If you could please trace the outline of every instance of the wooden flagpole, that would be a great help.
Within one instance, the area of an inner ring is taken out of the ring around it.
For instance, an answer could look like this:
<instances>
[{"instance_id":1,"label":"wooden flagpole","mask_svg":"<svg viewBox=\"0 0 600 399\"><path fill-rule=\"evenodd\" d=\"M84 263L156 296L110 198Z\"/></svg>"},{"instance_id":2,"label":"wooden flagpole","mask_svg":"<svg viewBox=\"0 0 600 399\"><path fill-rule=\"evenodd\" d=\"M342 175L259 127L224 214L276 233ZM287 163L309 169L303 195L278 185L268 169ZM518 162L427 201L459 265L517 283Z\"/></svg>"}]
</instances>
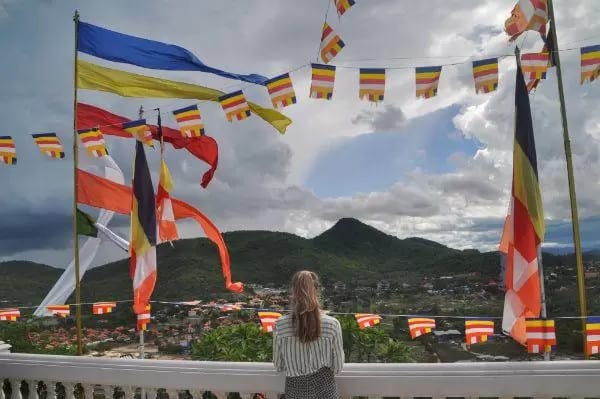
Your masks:
<instances>
[{"instance_id":1,"label":"wooden flagpole","mask_svg":"<svg viewBox=\"0 0 600 399\"><path fill-rule=\"evenodd\" d=\"M585 359L590 359L585 349L586 343L585 331L586 325L587 309L584 272L582 261L582 251L580 237L579 221L577 204L574 175L566 109L562 76L562 71L558 46L554 9L552 0L547 0L550 25L550 29L554 46L553 52L557 75L557 80L563 131L563 137L567 168L569 193L570 197L573 241L575 249L580 312L582 327L584 353Z\"/></svg>"}]
</instances>

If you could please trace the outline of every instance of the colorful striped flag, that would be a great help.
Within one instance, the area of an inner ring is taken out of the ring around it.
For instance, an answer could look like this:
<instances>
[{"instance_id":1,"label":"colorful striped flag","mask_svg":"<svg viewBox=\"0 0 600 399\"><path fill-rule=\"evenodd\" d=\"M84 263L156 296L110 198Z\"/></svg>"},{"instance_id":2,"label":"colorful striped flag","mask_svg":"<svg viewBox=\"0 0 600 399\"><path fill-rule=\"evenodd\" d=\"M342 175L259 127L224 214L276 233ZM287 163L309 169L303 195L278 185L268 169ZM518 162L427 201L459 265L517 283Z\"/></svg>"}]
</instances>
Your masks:
<instances>
[{"instance_id":1,"label":"colorful striped flag","mask_svg":"<svg viewBox=\"0 0 600 399\"><path fill-rule=\"evenodd\" d=\"M359 329L363 329L365 328L372 327L380 323L381 319L382 319L381 316L374 314L366 314L358 313L354 315L359 326Z\"/></svg>"},{"instance_id":2,"label":"colorful striped flag","mask_svg":"<svg viewBox=\"0 0 600 399\"><path fill-rule=\"evenodd\" d=\"M177 228L175 221L170 194L173 188L173 182L171 175L164 158L161 158L161 165L159 183L156 198L157 205L158 227L159 237L161 242L174 241L179 239Z\"/></svg>"},{"instance_id":3,"label":"colorful striped flag","mask_svg":"<svg viewBox=\"0 0 600 399\"><path fill-rule=\"evenodd\" d=\"M529 53L521 55L521 65L524 76L526 77L528 81L533 81L539 79L546 79L546 73L549 66L550 56L548 52L543 52L539 53Z\"/></svg>"},{"instance_id":4,"label":"colorful striped flag","mask_svg":"<svg viewBox=\"0 0 600 399\"><path fill-rule=\"evenodd\" d=\"M556 345L555 323L554 320L546 320L538 319L536 320L526 320L526 332L528 353L543 353L552 351L552 347Z\"/></svg>"},{"instance_id":5,"label":"colorful striped flag","mask_svg":"<svg viewBox=\"0 0 600 399\"><path fill-rule=\"evenodd\" d=\"M556 65L555 57L556 51L556 47L555 49L554 42L552 32L552 28L550 28L547 35L544 39L544 45L542 49L541 53L548 53L548 68ZM529 92L537 88L542 78L538 78L531 80L527 81L527 88ZM543 78L545 80L545 72Z\"/></svg>"},{"instance_id":6,"label":"colorful striped flag","mask_svg":"<svg viewBox=\"0 0 600 399\"><path fill-rule=\"evenodd\" d=\"M17 164L16 148L15 143L11 136L0 136L0 158L5 164L9 165L13 165Z\"/></svg>"},{"instance_id":7,"label":"colorful striped flag","mask_svg":"<svg viewBox=\"0 0 600 399\"><path fill-rule=\"evenodd\" d=\"M18 309L0 309L0 321L8 321L15 322L21 316L20 314L20 310Z\"/></svg>"},{"instance_id":8,"label":"colorful striped flag","mask_svg":"<svg viewBox=\"0 0 600 399\"><path fill-rule=\"evenodd\" d=\"M70 314L70 305L49 305L46 307L49 312L53 315L65 318L69 316Z\"/></svg>"},{"instance_id":9,"label":"colorful striped flag","mask_svg":"<svg viewBox=\"0 0 600 399\"><path fill-rule=\"evenodd\" d=\"M202 121L200 112L196 104L172 111L178 124L182 137L190 138L197 137L204 135L204 125Z\"/></svg>"},{"instance_id":10,"label":"colorful striped flag","mask_svg":"<svg viewBox=\"0 0 600 399\"><path fill-rule=\"evenodd\" d=\"M526 327L525 318L538 318L541 310L541 299L538 263L538 252L544 237L544 221L542 201L538 178L536 150L528 92L521 69L518 65L516 76L515 103L515 127L513 161L512 193L506 235L508 241L504 313L502 321L502 330L524 345L526 341Z\"/></svg>"},{"instance_id":11,"label":"colorful striped flag","mask_svg":"<svg viewBox=\"0 0 600 399\"><path fill-rule=\"evenodd\" d=\"M264 311L258 312L258 316L262 325L262 329L264 333L268 333L273 332L276 320L280 318L282 314L277 312Z\"/></svg>"},{"instance_id":12,"label":"colorful striped flag","mask_svg":"<svg viewBox=\"0 0 600 399\"><path fill-rule=\"evenodd\" d=\"M223 312L226 312L237 311L241 310L241 304L235 303L237 304L224 304L220 306L220 310Z\"/></svg>"},{"instance_id":13,"label":"colorful striped flag","mask_svg":"<svg viewBox=\"0 0 600 399\"><path fill-rule=\"evenodd\" d=\"M473 62L473 71L476 93L489 93L495 91L498 86L498 58L491 58Z\"/></svg>"},{"instance_id":14,"label":"colorful striped flag","mask_svg":"<svg viewBox=\"0 0 600 399\"><path fill-rule=\"evenodd\" d=\"M279 109L296 103L296 97L292 82L289 73L285 73L271 79L266 82L266 86L274 108Z\"/></svg>"},{"instance_id":15,"label":"colorful striped flag","mask_svg":"<svg viewBox=\"0 0 600 399\"><path fill-rule=\"evenodd\" d=\"M338 13L339 18L340 17L353 6L355 5L355 0L333 0L334 4L335 7Z\"/></svg>"},{"instance_id":16,"label":"colorful striped flag","mask_svg":"<svg viewBox=\"0 0 600 399\"><path fill-rule=\"evenodd\" d=\"M597 79L600 75L600 45L593 46L583 47L580 49L581 55L581 84L588 82L592 82Z\"/></svg>"},{"instance_id":17,"label":"colorful striped flag","mask_svg":"<svg viewBox=\"0 0 600 399\"><path fill-rule=\"evenodd\" d=\"M514 41L520 34L528 30L538 31L544 37L546 33L546 25L548 21L548 15L547 0L520 0L513 9L510 16L505 22L505 31L510 36L510 41Z\"/></svg>"},{"instance_id":18,"label":"colorful striped flag","mask_svg":"<svg viewBox=\"0 0 600 399\"><path fill-rule=\"evenodd\" d=\"M423 335L431 332L436 326L435 319L427 318L408 318L408 324L409 328L412 339L414 339Z\"/></svg>"},{"instance_id":19,"label":"colorful striped flag","mask_svg":"<svg viewBox=\"0 0 600 399\"><path fill-rule=\"evenodd\" d=\"M141 313L137 313L137 327L138 331L143 331L147 330L147 326L150 322L151 318L151 307L152 306L148 305L142 309Z\"/></svg>"},{"instance_id":20,"label":"colorful striped flag","mask_svg":"<svg viewBox=\"0 0 600 399\"><path fill-rule=\"evenodd\" d=\"M488 336L494 334L494 320L465 320L465 327L466 345L468 346L472 344L486 342Z\"/></svg>"},{"instance_id":21,"label":"colorful striped flag","mask_svg":"<svg viewBox=\"0 0 600 399\"><path fill-rule=\"evenodd\" d=\"M343 42L339 35L337 35L329 25L325 22L323 27L322 34L320 49L321 58L324 63L328 63L345 47L345 43Z\"/></svg>"},{"instance_id":22,"label":"colorful striped flag","mask_svg":"<svg viewBox=\"0 0 600 399\"><path fill-rule=\"evenodd\" d=\"M139 141L148 146L153 147L153 140L152 133L149 127L146 123L146 119L134 120L136 121L124 122L122 125L122 129L126 131Z\"/></svg>"},{"instance_id":23,"label":"colorful striped flag","mask_svg":"<svg viewBox=\"0 0 600 399\"><path fill-rule=\"evenodd\" d=\"M97 302L99 303L94 303L92 306L93 314L96 315L100 315L108 313L112 313L112 310L117 306L115 302Z\"/></svg>"},{"instance_id":24,"label":"colorful striped flag","mask_svg":"<svg viewBox=\"0 0 600 399\"><path fill-rule=\"evenodd\" d=\"M428 99L437 95L438 85L442 69L442 66L436 66L432 67L416 67L416 97Z\"/></svg>"},{"instance_id":25,"label":"colorful striped flag","mask_svg":"<svg viewBox=\"0 0 600 399\"><path fill-rule=\"evenodd\" d=\"M227 120L230 122L235 118L238 120L242 120L245 119L251 115L251 111L244 95L242 91L240 90L235 92L224 95L219 97L219 101L226 115Z\"/></svg>"},{"instance_id":26,"label":"colorful striped flag","mask_svg":"<svg viewBox=\"0 0 600 399\"><path fill-rule=\"evenodd\" d=\"M359 98L362 99L366 97L368 101L375 102L383 101L385 89L385 69L375 68L361 68L359 76Z\"/></svg>"},{"instance_id":27,"label":"colorful striped flag","mask_svg":"<svg viewBox=\"0 0 600 399\"><path fill-rule=\"evenodd\" d=\"M586 324L586 350L588 355L595 355L600 353L600 317L588 317Z\"/></svg>"},{"instance_id":28,"label":"colorful striped flag","mask_svg":"<svg viewBox=\"0 0 600 399\"><path fill-rule=\"evenodd\" d=\"M335 80L336 68L335 66L331 66L311 63L312 73L312 78L310 90L310 98L331 100L333 93Z\"/></svg>"},{"instance_id":29,"label":"colorful striped flag","mask_svg":"<svg viewBox=\"0 0 600 399\"><path fill-rule=\"evenodd\" d=\"M108 155L108 153L103 135L99 128L88 129L78 130L78 136L86 150L87 154L90 156L98 158Z\"/></svg>"},{"instance_id":30,"label":"colorful striped flag","mask_svg":"<svg viewBox=\"0 0 600 399\"><path fill-rule=\"evenodd\" d=\"M42 133L38 134L32 134L33 139L38 146L42 154L46 155L52 158L64 158L65 156L64 150L59 139L55 133Z\"/></svg>"}]
</instances>

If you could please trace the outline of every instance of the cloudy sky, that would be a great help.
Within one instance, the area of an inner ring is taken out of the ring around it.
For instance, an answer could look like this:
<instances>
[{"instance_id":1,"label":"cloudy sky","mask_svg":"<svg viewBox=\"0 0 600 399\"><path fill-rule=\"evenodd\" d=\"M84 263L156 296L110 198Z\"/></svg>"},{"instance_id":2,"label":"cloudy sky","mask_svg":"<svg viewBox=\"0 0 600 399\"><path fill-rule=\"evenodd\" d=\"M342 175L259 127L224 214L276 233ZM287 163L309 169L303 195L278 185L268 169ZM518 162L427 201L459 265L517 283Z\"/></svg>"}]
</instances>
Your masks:
<instances>
[{"instance_id":1,"label":"cloudy sky","mask_svg":"<svg viewBox=\"0 0 600 399\"><path fill-rule=\"evenodd\" d=\"M79 8L82 20L121 32L181 45L196 54L206 64L237 72L273 76L290 70L299 103L283 110L294 122L282 136L256 116L237 123L227 123L218 104L201 103L207 133L218 141L221 159L214 181L204 190L198 183L207 166L185 152L168 149L167 157L175 182L174 195L192 203L208 215L223 231L257 229L286 231L309 237L319 234L342 217L355 217L398 237L421 236L458 248L495 249L510 195L515 61L511 56L502 59L499 91L488 95L475 95L470 61L514 52L501 28L516 0L475 1L471 0L361 0L339 20L332 8L327 19L347 45L333 63L339 67L333 101L308 99L310 72L307 64L315 61L327 0L264 0L242 1L231 0L41 1L0 0L0 134L15 137L19 164L13 167L0 165L0 260L25 258L62 267L71 258L72 162L73 42L73 9ZM600 43L600 4L595 0L555 0L571 137L584 246L600 245L600 189L598 185L600 122L600 83L579 85L579 47ZM555 70L531 97L541 185L548 227L547 246L571 246L569 202ZM164 72L111 63L82 56L87 60L125 70L232 91L242 88L249 99L265 106L270 104L266 89L197 72ZM134 119L138 108L171 110L194 103L187 100L132 99L82 90L80 100ZM385 101L377 106L358 100L358 67L388 67ZM445 64L437 98L417 101L414 92L414 67ZM29 133L56 131L67 149L66 160L43 158L31 141ZM134 142L107 136L109 148L129 180ZM540 37L531 32L517 41L525 50L540 51ZM99 262L124 256L109 245L104 244ZM120 234L127 235L128 219L119 216L110 223ZM184 236L193 237L202 234L195 225L180 224ZM151 168L158 172L158 151L149 151ZM167 114L163 123L175 127L175 120ZM156 113L148 112L145 116L155 124Z\"/></svg>"}]
</instances>

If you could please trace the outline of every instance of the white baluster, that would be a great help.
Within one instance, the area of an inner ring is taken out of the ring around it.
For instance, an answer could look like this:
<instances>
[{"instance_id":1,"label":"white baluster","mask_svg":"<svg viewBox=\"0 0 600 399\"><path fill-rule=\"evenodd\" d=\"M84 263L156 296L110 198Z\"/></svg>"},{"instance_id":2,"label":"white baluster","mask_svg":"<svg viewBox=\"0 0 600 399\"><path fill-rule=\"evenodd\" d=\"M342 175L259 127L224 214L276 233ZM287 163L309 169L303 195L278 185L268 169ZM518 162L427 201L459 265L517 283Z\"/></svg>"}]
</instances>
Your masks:
<instances>
[{"instance_id":1,"label":"white baluster","mask_svg":"<svg viewBox=\"0 0 600 399\"><path fill-rule=\"evenodd\" d=\"M46 399L57 399L56 390L56 382L50 381L49 381L45 383L46 385Z\"/></svg>"},{"instance_id":2,"label":"white baluster","mask_svg":"<svg viewBox=\"0 0 600 399\"><path fill-rule=\"evenodd\" d=\"M265 397L268 399L279 399L280 395L280 393L278 392L265 392Z\"/></svg>"},{"instance_id":3,"label":"white baluster","mask_svg":"<svg viewBox=\"0 0 600 399\"><path fill-rule=\"evenodd\" d=\"M174 389L167 389L166 391L169 397L169 399L178 399L179 397L178 390Z\"/></svg>"},{"instance_id":4,"label":"white baluster","mask_svg":"<svg viewBox=\"0 0 600 399\"><path fill-rule=\"evenodd\" d=\"M192 399L202 399L203 391L194 389L190 390L190 392Z\"/></svg>"},{"instance_id":5,"label":"white baluster","mask_svg":"<svg viewBox=\"0 0 600 399\"><path fill-rule=\"evenodd\" d=\"M63 383L63 385L65 389L65 399L75 399L74 391L75 385L74 383Z\"/></svg>"},{"instance_id":6,"label":"white baluster","mask_svg":"<svg viewBox=\"0 0 600 399\"><path fill-rule=\"evenodd\" d=\"M4 384L4 380L1 376L0 378L0 399L5 399Z\"/></svg>"},{"instance_id":7,"label":"white baluster","mask_svg":"<svg viewBox=\"0 0 600 399\"><path fill-rule=\"evenodd\" d=\"M38 384L37 386L37 381L33 380L29 380L27 381L28 389L28 399L38 399L39 397L37 390Z\"/></svg>"},{"instance_id":8,"label":"white baluster","mask_svg":"<svg viewBox=\"0 0 600 399\"><path fill-rule=\"evenodd\" d=\"M135 392L135 388L131 386L123 386L122 389L124 393L124 399L134 399Z\"/></svg>"},{"instance_id":9,"label":"white baluster","mask_svg":"<svg viewBox=\"0 0 600 399\"><path fill-rule=\"evenodd\" d=\"M211 391L216 397L218 399L227 399L227 397L228 393L224 391Z\"/></svg>"},{"instance_id":10,"label":"white baluster","mask_svg":"<svg viewBox=\"0 0 600 399\"><path fill-rule=\"evenodd\" d=\"M241 399L254 399L254 397L255 393L245 393L239 392Z\"/></svg>"},{"instance_id":11,"label":"white baluster","mask_svg":"<svg viewBox=\"0 0 600 399\"><path fill-rule=\"evenodd\" d=\"M113 399L114 395L114 387L109 385L103 385L102 388L104 392L104 395L105 399Z\"/></svg>"},{"instance_id":12,"label":"white baluster","mask_svg":"<svg viewBox=\"0 0 600 399\"><path fill-rule=\"evenodd\" d=\"M94 386L91 384L83 384L83 388L85 397L85 399L93 399L94 397Z\"/></svg>"},{"instance_id":13,"label":"white baluster","mask_svg":"<svg viewBox=\"0 0 600 399\"><path fill-rule=\"evenodd\" d=\"M155 388L145 388L144 391L146 392L147 396L148 399L156 399L157 397L157 389ZM143 396L141 399L145 399Z\"/></svg>"},{"instance_id":14,"label":"white baluster","mask_svg":"<svg viewBox=\"0 0 600 399\"><path fill-rule=\"evenodd\" d=\"M19 380L11 379L10 382L12 390L11 397L11 399L22 399L21 388L21 380Z\"/></svg>"}]
</instances>

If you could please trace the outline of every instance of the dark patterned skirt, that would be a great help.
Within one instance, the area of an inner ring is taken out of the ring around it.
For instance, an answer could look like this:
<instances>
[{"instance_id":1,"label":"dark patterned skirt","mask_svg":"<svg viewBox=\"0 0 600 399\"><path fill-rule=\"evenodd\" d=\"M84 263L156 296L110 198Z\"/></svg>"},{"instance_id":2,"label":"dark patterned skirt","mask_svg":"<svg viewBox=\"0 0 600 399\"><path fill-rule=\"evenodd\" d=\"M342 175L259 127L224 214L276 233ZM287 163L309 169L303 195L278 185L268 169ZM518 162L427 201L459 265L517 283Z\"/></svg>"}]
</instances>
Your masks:
<instances>
[{"instance_id":1,"label":"dark patterned skirt","mask_svg":"<svg viewBox=\"0 0 600 399\"><path fill-rule=\"evenodd\" d=\"M285 384L285 399L340 399L333 372L330 368L323 368L316 372L316 373L305 376L291 377L286 377Z\"/></svg>"}]
</instances>

